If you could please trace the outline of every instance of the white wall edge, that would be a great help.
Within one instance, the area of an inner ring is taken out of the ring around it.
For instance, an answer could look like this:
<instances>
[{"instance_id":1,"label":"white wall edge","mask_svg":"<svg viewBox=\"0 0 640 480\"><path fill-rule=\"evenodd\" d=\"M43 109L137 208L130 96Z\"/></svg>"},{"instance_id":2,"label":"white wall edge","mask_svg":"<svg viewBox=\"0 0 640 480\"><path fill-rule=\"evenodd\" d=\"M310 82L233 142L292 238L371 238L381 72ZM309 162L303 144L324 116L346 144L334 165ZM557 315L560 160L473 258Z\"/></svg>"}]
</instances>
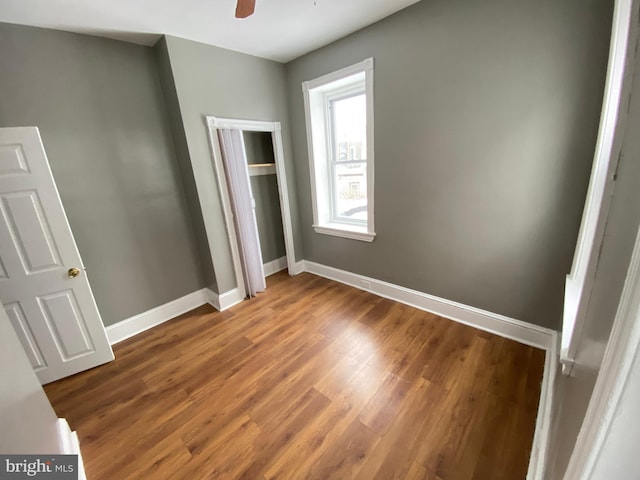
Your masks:
<instances>
[{"instance_id":1,"label":"white wall edge","mask_svg":"<svg viewBox=\"0 0 640 480\"><path fill-rule=\"evenodd\" d=\"M267 277L283 270L287 268L287 258L288 257L284 256L264 264L263 267L265 277Z\"/></svg>"},{"instance_id":2,"label":"white wall edge","mask_svg":"<svg viewBox=\"0 0 640 480\"><path fill-rule=\"evenodd\" d=\"M548 449L551 433L554 396L554 389L559 363L559 333L553 332L550 346L546 352L544 369L534 435L528 470L526 480L544 480L548 457Z\"/></svg>"},{"instance_id":3,"label":"white wall edge","mask_svg":"<svg viewBox=\"0 0 640 480\"><path fill-rule=\"evenodd\" d=\"M245 299L244 294L237 288L235 288L218 296L219 300L219 311L224 311L241 302Z\"/></svg>"},{"instance_id":4,"label":"white wall edge","mask_svg":"<svg viewBox=\"0 0 640 480\"><path fill-rule=\"evenodd\" d=\"M158 325L163 323L204 304L209 303L216 307L212 301L212 293L209 289L204 288L162 305L141 313L112 325L106 327L107 334L110 344L113 345Z\"/></svg>"},{"instance_id":5,"label":"white wall edge","mask_svg":"<svg viewBox=\"0 0 640 480\"><path fill-rule=\"evenodd\" d=\"M553 330L511 318L407 288L365 276L304 260L304 270L311 273L370 292L382 297L397 301L479 329L535 347L547 350L551 348L554 337L558 334Z\"/></svg>"},{"instance_id":6,"label":"white wall edge","mask_svg":"<svg viewBox=\"0 0 640 480\"><path fill-rule=\"evenodd\" d=\"M67 420L59 417L57 425L59 446L61 454L72 455L78 455L78 480L86 480L86 475L78 438L76 432L70 430Z\"/></svg>"}]
</instances>

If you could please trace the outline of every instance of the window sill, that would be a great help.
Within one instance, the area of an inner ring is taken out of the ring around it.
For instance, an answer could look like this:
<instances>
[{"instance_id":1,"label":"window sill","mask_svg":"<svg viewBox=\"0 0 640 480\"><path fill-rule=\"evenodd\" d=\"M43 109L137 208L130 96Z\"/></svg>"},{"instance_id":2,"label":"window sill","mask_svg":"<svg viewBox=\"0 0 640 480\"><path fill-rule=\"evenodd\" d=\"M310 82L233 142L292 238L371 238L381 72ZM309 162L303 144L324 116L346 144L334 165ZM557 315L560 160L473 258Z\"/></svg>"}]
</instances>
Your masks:
<instances>
[{"instance_id":1,"label":"window sill","mask_svg":"<svg viewBox=\"0 0 640 480\"><path fill-rule=\"evenodd\" d=\"M366 231L366 227L362 227L340 224L331 223L333 224L319 225L313 225L315 232L317 233L352 239L369 242L373 242L376 234L371 232Z\"/></svg>"}]
</instances>

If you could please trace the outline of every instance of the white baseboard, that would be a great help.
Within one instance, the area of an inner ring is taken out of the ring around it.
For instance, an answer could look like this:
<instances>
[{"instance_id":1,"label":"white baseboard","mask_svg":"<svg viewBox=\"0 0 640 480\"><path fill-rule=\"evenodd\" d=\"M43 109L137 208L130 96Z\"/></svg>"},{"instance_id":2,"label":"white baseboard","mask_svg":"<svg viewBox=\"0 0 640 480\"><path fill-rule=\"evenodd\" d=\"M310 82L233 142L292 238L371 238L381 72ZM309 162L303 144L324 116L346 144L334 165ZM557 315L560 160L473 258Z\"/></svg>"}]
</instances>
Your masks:
<instances>
[{"instance_id":1,"label":"white baseboard","mask_svg":"<svg viewBox=\"0 0 640 480\"><path fill-rule=\"evenodd\" d=\"M283 270L287 268L287 256L282 257L277 259L266 263L263 266L265 278Z\"/></svg>"},{"instance_id":2,"label":"white baseboard","mask_svg":"<svg viewBox=\"0 0 640 480\"><path fill-rule=\"evenodd\" d=\"M306 261L302 260L298 262L295 262L292 271L289 272L290 275L296 275L301 273L305 271L305 262Z\"/></svg>"},{"instance_id":3,"label":"white baseboard","mask_svg":"<svg viewBox=\"0 0 640 480\"><path fill-rule=\"evenodd\" d=\"M209 304L213 306L217 311L221 311L219 295L211 290L207 289L208 300L207 300Z\"/></svg>"},{"instance_id":4,"label":"white baseboard","mask_svg":"<svg viewBox=\"0 0 640 480\"><path fill-rule=\"evenodd\" d=\"M57 424L59 447L60 445L60 453L68 455L78 455L78 480L86 480L86 476L79 442L76 432L72 431L71 430L66 420L67 419L59 418Z\"/></svg>"},{"instance_id":5,"label":"white baseboard","mask_svg":"<svg viewBox=\"0 0 640 480\"><path fill-rule=\"evenodd\" d=\"M212 295L216 295L211 290L204 288L170 302L106 327L107 335L111 344L115 344L151 328L165 322L206 303L210 303L217 308L212 302Z\"/></svg>"},{"instance_id":6,"label":"white baseboard","mask_svg":"<svg viewBox=\"0 0 640 480\"><path fill-rule=\"evenodd\" d=\"M536 425L526 480L544 480L548 457L548 449L551 436L552 419L554 396L554 388L558 369L559 359L559 344L558 333L554 332L550 347L546 351L543 377L536 421Z\"/></svg>"},{"instance_id":7,"label":"white baseboard","mask_svg":"<svg viewBox=\"0 0 640 480\"><path fill-rule=\"evenodd\" d=\"M106 327L107 335L111 346L163 323L200 306L208 303L219 311L225 310L239 303L245 299L237 288L219 295L207 288L204 288L180 298Z\"/></svg>"},{"instance_id":8,"label":"white baseboard","mask_svg":"<svg viewBox=\"0 0 640 480\"><path fill-rule=\"evenodd\" d=\"M234 289L219 295L218 298L218 310L223 311L243 301L245 297L243 296L238 288L234 288Z\"/></svg>"},{"instance_id":9,"label":"white baseboard","mask_svg":"<svg viewBox=\"0 0 640 480\"><path fill-rule=\"evenodd\" d=\"M305 271L349 285L414 307L486 331L535 347L548 350L556 333L552 330L473 307L375 279L308 261L304 261Z\"/></svg>"}]
</instances>

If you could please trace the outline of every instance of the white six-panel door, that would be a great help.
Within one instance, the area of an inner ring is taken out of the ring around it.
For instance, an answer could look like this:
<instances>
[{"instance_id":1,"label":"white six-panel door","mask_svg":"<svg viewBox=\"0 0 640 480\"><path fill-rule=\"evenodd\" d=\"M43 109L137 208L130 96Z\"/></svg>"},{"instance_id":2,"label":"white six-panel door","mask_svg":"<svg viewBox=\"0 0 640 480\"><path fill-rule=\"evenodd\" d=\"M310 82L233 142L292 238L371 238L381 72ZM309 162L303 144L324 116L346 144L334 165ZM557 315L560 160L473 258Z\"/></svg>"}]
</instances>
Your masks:
<instances>
[{"instance_id":1,"label":"white six-panel door","mask_svg":"<svg viewBox=\"0 0 640 480\"><path fill-rule=\"evenodd\" d=\"M0 128L0 299L42 384L112 361L114 357L52 175L38 129L34 127Z\"/></svg>"}]
</instances>

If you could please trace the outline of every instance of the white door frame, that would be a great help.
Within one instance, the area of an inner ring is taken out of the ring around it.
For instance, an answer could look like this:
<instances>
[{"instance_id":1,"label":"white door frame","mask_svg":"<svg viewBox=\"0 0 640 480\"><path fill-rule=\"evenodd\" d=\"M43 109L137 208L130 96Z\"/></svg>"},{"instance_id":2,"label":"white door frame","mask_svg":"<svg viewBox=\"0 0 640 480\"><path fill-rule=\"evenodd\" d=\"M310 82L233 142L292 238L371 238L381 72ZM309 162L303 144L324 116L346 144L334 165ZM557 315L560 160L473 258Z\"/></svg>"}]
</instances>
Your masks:
<instances>
[{"instance_id":1,"label":"white door frame","mask_svg":"<svg viewBox=\"0 0 640 480\"><path fill-rule=\"evenodd\" d=\"M601 118L590 181L571 270L566 278L560 359L563 366L563 373L568 375L571 371L583 328L591 294L596 266L599 256L599 248L602 242L614 187L615 173L621 152L629 99L631 94L635 57L635 50L638 34L638 6L640 0L616 0L612 28L607 74Z\"/></svg>"},{"instance_id":2,"label":"white door frame","mask_svg":"<svg viewBox=\"0 0 640 480\"><path fill-rule=\"evenodd\" d=\"M591 478L602 448L606 441L617 412L636 356L640 351L640 230L639 230L620 301L618 307L612 330L588 408L564 477L565 480L587 480Z\"/></svg>"},{"instance_id":3,"label":"white door frame","mask_svg":"<svg viewBox=\"0 0 640 480\"><path fill-rule=\"evenodd\" d=\"M222 118L211 116L206 116L210 144L217 183L220 193L223 208L226 227L231 250L238 290L240 291L243 299L246 295L246 288L244 284L236 230L234 223L230 197L224 171L221 149L217 133L217 129L238 129L243 131L268 132L272 134L277 181L283 226L288 272L292 275L295 271L295 256L293 234L287 181L280 122L273 122ZM214 252L212 250L211 254L213 259Z\"/></svg>"}]
</instances>

